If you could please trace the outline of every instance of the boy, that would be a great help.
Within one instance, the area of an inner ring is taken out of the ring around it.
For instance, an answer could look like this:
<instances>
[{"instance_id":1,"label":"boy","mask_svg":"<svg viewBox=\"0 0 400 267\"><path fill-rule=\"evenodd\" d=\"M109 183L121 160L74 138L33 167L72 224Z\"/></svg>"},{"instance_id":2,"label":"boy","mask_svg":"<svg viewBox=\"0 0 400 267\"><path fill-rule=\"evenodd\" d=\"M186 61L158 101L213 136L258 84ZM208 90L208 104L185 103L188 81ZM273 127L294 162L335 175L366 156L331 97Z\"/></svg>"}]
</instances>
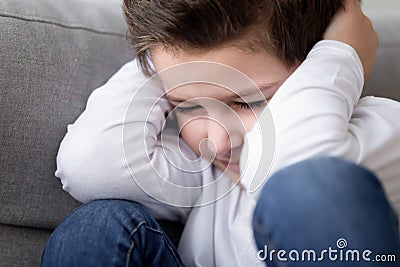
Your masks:
<instances>
[{"instance_id":1,"label":"boy","mask_svg":"<svg viewBox=\"0 0 400 267\"><path fill-rule=\"evenodd\" d=\"M376 48L376 36L357 5L358 1L346 1L346 11L352 13L333 23L325 34L325 39L333 39L348 43L357 50L363 65L353 50L342 43L327 41L318 43L301 65L312 46L319 40L332 17L341 6L341 1L306 1L288 1L127 1L124 6L126 18L132 34L137 57L145 73L150 75L153 67L159 74L162 85L153 80L135 95L132 110L128 99L125 105L115 105L110 99L127 97L130 87L123 93L101 90L92 95L85 115L69 128L69 137L64 140L59 153L57 175L62 179L64 188L82 202L98 198L124 198L134 200L144 205L158 218L180 220L187 223L178 249L186 265L193 266L253 266L262 265L252 237L252 214L258 199L248 194L258 188L259 181L252 188L252 182L258 177L259 161L249 160L241 182L236 179L243 166L239 161L243 135L247 132L248 152L256 151L260 141L273 136L267 130L260 139L258 132L252 129L258 115L263 130L269 114L264 103L270 100L269 107L275 126L277 149L271 173L276 173L263 189L281 191L284 196L292 183L276 170L315 155L337 155L364 164L376 171L382 180L390 184L386 189L391 189L397 170L393 163L398 160L399 126L396 120L386 122L390 117L384 107L368 100L362 105L376 105L369 108L356 107L364 79L369 76ZM84 257L87 265L93 255L107 254L99 248L108 243L108 251L120 248L110 255L113 261L149 265L179 266L181 262L173 247L162 233L153 238L152 234L161 230L143 209L134 205L127 208L125 203L114 206L102 203L85 206L66 222L52 240L62 241L61 236L77 222L76 218L90 211L93 217L103 210L107 216L98 221L109 221L109 229L126 229L121 233L105 234L106 242L86 253L70 252L82 262ZM273 211L274 206L283 207L279 202L268 205L274 198L268 200L269 194L261 194L254 223L259 248L266 244L281 248L292 247L288 239L278 236L288 232L295 243L306 238L317 248L321 248L321 239L327 246L345 232L339 221L324 231L318 231L317 241L312 237L303 216L309 212L315 215L316 227L326 227L321 214L337 219L342 213L324 210L325 206L301 208L298 215L290 215L294 209L289 204L282 214ZM369 230L375 229L383 239L374 241L373 248L382 253L385 248L390 250L398 248L398 232L393 213L383 198L375 197L380 188L374 188L371 194L380 213L358 200L347 203L353 212L358 208L363 208L361 213L385 219L370 225L368 216L362 220L364 229L359 231L353 224L359 217L344 218L349 228L347 237L354 246L363 245L372 236ZM212 85L179 83L196 71L183 72L194 61L201 61L201 72L207 66L206 74L217 77L226 74L226 68L215 68L203 62L212 61L236 69L252 80L261 91L251 90L249 99L244 98L243 78L231 91ZM178 139L185 156L199 163L200 169L186 170L184 157L174 157L178 164L168 164L171 154L162 154L163 150L176 150L175 144L168 136L163 143L157 142L165 119L163 114L171 111L173 105L183 141ZM362 179L341 185L336 181L340 178L337 174L326 181L338 186L326 192L327 205L334 203L344 209L343 203L337 202L338 193L353 186L369 188ZM114 85L134 82L131 74L135 72L137 85L146 80L130 63L109 82ZM105 162L88 173L94 180L82 181L84 169L91 159L97 163L100 156L94 151L105 148L102 138L114 149L102 151L111 163ZM391 125L383 143L366 145L365 132L378 136L371 128ZM211 152L214 165L219 168L203 168L194 156ZM325 192L305 177L298 175L306 186L297 190L303 193L310 189L314 192ZM113 113L106 113L100 118L87 115L103 102ZM223 115L225 106L237 117L234 126L241 122L244 126L235 129ZM69 154L68 149L75 150L78 144L87 146L81 163L76 158L76 150ZM289 24L302 22L308 32L306 40L301 40L303 33ZM53 257L56 246L50 244L44 254L44 260ZM399 114L399 103L387 101L392 113ZM271 217L283 218L284 224L271 226ZM168 182L194 189L176 191ZM112 264L101 257L95 256L96 264ZM116 114L124 113L128 106L127 116L116 119ZM353 194L358 196L370 191L361 189ZM269 170L268 163L262 161L262 170ZM202 140L209 141L204 151L201 146ZM352 199L348 191L342 196L347 200ZM209 190L205 188L215 181L219 182ZM128 179L119 179L131 175L137 184ZM313 199L323 202L325 194ZM257 159L263 159L264 146ZM104 225L94 231L107 231ZM394 204L397 196L389 193ZM132 214L127 217L120 217L123 212ZM92 132L101 134L93 140ZM312 202L305 193L304 201ZM81 166L71 168L70 162ZM135 222L141 215L145 220ZM169 179L165 183L157 177ZM346 164L337 163L338 169ZM87 225L80 225L81 229L87 229ZM123 133L123 143L118 139ZM126 154L121 153L122 144ZM116 243L117 235L122 241ZM288 18L293 20L285 24Z\"/></svg>"}]
</instances>

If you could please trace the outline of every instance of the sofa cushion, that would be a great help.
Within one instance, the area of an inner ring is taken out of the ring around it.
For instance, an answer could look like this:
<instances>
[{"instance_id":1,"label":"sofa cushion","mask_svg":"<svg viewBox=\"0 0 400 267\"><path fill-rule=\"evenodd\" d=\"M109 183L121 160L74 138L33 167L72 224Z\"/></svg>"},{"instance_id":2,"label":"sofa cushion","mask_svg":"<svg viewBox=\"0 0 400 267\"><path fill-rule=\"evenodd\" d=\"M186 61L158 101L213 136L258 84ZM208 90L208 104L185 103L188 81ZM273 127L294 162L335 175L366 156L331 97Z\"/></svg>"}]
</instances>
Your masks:
<instances>
[{"instance_id":1,"label":"sofa cushion","mask_svg":"<svg viewBox=\"0 0 400 267\"><path fill-rule=\"evenodd\" d=\"M51 230L15 226L3 225L0 224L0 267L25 267L40 266L40 260L43 249L51 233Z\"/></svg>"},{"instance_id":2,"label":"sofa cushion","mask_svg":"<svg viewBox=\"0 0 400 267\"><path fill-rule=\"evenodd\" d=\"M370 10L368 14L380 38L380 44L377 53L376 62L372 74L365 87L364 91L364 95L371 95L387 97L400 101L400 37L399 33L400 23L400 13L381 10L378 11Z\"/></svg>"},{"instance_id":3,"label":"sofa cushion","mask_svg":"<svg viewBox=\"0 0 400 267\"><path fill-rule=\"evenodd\" d=\"M132 59L125 37L125 26L122 16L120 1L78 0L14 0L12 1L0 1L0 126L0 223L6 224L45 228L53 228L74 208L79 204L61 189L61 183L54 175L56 167L55 160L59 145L66 131L67 124L72 123L84 109L88 96L92 90L101 85L126 62Z\"/></svg>"}]
</instances>

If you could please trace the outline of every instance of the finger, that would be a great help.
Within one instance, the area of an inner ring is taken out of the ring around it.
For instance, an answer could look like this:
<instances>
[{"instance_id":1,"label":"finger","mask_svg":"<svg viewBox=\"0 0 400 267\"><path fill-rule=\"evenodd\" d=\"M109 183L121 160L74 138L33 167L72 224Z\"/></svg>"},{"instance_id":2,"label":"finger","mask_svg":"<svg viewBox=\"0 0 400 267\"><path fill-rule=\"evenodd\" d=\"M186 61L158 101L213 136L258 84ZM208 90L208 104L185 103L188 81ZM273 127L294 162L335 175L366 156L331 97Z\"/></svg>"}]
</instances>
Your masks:
<instances>
[{"instance_id":1,"label":"finger","mask_svg":"<svg viewBox=\"0 0 400 267\"><path fill-rule=\"evenodd\" d=\"M349 3L350 4L354 7L361 7L361 1L359 0L352 0L348 1Z\"/></svg>"},{"instance_id":2,"label":"finger","mask_svg":"<svg viewBox=\"0 0 400 267\"><path fill-rule=\"evenodd\" d=\"M346 11L351 10L355 11L356 10L362 11L361 10L361 1L359 0L346 0L344 4L344 8Z\"/></svg>"}]
</instances>

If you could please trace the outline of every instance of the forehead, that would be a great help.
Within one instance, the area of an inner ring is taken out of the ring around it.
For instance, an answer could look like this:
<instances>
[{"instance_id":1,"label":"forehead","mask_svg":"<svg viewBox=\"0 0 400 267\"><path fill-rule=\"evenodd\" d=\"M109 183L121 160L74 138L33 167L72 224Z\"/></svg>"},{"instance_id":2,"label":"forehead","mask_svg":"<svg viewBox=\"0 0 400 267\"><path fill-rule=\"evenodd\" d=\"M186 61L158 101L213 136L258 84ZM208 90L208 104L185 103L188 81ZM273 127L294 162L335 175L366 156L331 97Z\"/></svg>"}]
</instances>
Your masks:
<instances>
[{"instance_id":1,"label":"forehead","mask_svg":"<svg viewBox=\"0 0 400 267\"><path fill-rule=\"evenodd\" d=\"M236 46L221 46L207 50L186 49L170 50L166 50L162 45L151 48L151 58L156 71L159 72L178 64L196 61L206 61L220 63L236 69L251 78L258 74L267 72L273 74L282 72L288 69L284 62L274 55L264 50L258 50L254 51L241 49Z\"/></svg>"},{"instance_id":2,"label":"forehead","mask_svg":"<svg viewBox=\"0 0 400 267\"><path fill-rule=\"evenodd\" d=\"M257 85L247 76L238 70L223 64L207 61L194 61L175 65L158 73L164 85L164 88L168 96L183 99L188 99L198 97L221 98L227 98L233 95L240 95L247 94L250 92L258 91Z\"/></svg>"},{"instance_id":3,"label":"forehead","mask_svg":"<svg viewBox=\"0 0 400 267\"><path fill-rule=\"evenodd\" d=\"M186 98L200 96L219 98L235 94L241 95L247 93L252 90L258 90L258 87L275 84L287 78L289 74L286 65L274 56L264 51L251 52L242 50L236 47L221 47L201 52L190 50L180 50L175 53L171 51L167 51L161 47L156 47L151 52L153 63L156 70L163 83L167 93L174 96L179 95L186 96Z\"/></svg>"}]
</instances>

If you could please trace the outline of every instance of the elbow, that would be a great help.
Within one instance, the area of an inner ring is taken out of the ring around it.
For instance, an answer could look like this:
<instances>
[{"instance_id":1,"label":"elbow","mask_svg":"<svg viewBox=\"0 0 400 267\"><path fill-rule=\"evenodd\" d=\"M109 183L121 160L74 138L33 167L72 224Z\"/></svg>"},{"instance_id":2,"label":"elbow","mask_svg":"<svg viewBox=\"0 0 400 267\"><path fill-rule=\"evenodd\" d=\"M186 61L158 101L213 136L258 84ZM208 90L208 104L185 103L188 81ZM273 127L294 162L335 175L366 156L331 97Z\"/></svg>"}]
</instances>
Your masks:
<instances>
[{"instance_id":1,"label":"elbow","mask_svg":"<svg viewBox=\"0 0 400 267\"><path fill-rule=\"evenodd\" d=\"M91 200L88 196L83 193L87 187L87 180L84 179L86 171L84 165L82 169L82 162L85 162L85 159L82 159L82 155L79 150L74 151L64 144L62 143L57 156L57 168L55 174L60 180L62 185L62 189L70 194L74 198L80 202L85 203L89 202Z\"/></svg>"},{"instance_id":2,"label":"elbow","mask_svg":"<svg viewBox=\"0 0 400 267\"><path fill-rule=\"evenodd\" d=\"M94 190L97 182L93 179L99 179L101 174L96 166L92 166L96 160L96 152L93 142L86 142L82 139L70 134L67 134L60 146L56 160L57 164L57 168L55 174L61 181L63 190L69 193L74 198L82 203L86 203L97 198Z\"/></svg>"}]
</instances>

